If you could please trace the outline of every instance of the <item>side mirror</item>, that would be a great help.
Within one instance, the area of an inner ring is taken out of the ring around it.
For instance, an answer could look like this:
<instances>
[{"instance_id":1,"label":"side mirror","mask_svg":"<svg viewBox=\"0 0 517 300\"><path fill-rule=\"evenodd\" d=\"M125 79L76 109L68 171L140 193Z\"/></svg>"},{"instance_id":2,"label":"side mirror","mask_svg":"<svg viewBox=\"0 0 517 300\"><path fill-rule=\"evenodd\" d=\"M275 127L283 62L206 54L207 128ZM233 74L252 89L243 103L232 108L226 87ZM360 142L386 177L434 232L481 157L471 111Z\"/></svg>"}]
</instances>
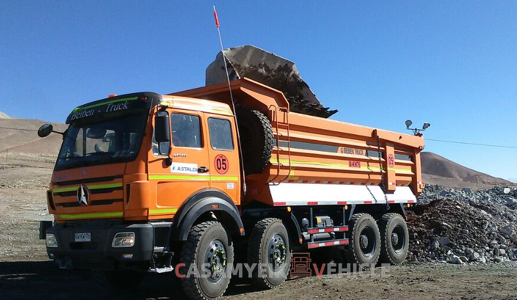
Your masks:
<instances>
[{"instance_id":1,"label":"side mirror","mask_svg":"<svg viewBox=\"0 0 517 300\"><path fill-rule=\"evenodd\" d=\"M170 129L169 114L165 111L159 111L156 116L155 119L155 138L158 143L165 142L170 142Z\"/></svg>"},{"instance_id":2,"label":"side mirror","mask_svg":"<svg viewBox=\"0 0 517 300\"><path fill-rule=\"evenodd\" d=\"M49 135L53 130L53 126L50 124L43 124L38 130L38 136L41 137L45 137Z\"/></svg>"}]
</instances>

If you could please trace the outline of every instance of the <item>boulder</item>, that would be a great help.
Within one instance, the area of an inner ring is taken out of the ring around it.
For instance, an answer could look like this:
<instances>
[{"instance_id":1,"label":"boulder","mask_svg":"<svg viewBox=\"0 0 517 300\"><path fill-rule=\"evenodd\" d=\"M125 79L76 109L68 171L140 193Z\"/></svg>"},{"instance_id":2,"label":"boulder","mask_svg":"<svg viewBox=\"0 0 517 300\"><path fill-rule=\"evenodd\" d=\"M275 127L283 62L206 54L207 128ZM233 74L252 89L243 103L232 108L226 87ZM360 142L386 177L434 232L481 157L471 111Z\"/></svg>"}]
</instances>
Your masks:
<instances>
[{"instance_id":1,"label":"boulder","mask_svg":"<svg viewBox=\"0 0 517 300\"><path fill-rule=\"evenodd\" d=\"M447 237L440 237L439 242L442 245L446 245L450 244L450 239Z\"/></svg>"},{"instance_id":2,"label":"boulder","mask_svg":"<svg viewBox=\"0 0 517 300\"><path fill-rule=\"evenodd\" d=\"M463 264L462 260L458 256L454 255L448 262L452 264Z\"/></svg>"}]
</instances>

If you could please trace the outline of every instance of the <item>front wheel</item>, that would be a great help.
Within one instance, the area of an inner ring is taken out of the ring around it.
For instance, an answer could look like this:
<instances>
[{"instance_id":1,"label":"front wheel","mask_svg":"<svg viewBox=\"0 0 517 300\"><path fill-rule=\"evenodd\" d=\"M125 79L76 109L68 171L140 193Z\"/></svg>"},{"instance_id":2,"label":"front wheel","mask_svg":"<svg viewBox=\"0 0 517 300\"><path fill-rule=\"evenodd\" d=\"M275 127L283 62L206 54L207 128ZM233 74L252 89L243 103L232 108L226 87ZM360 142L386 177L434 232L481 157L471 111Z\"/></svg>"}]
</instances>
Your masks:
<instances>
[{"instance_id":1,"label":"front wheel","mask_svg":"<svg viewBox=\"0 0 517 300\"><path fill-rule=\"evenodd\" d=\"M208 221L195 225L190 231L187 240L184 244L181 252L180 263L184 264L184 272L179 271L185 275L181 280L184 291L189 298L206 300L211 299L216 299L222 296L226 290L230 281L231 273L227 271L229 267L233 265L234 254L233 247L230 243L230 238L224 227L219 222L213 221Z\"/></svg>"},{"instance_id":2,"label":"front wheel","mask_svg":"<svg viewBox=\"0 0 517 300\"><path fill-rule=\"evenodd\" d=\"M251 265L256 264L252 274L254 283L263 288L273 288L282 284L286 279L289 271L291 255L288 232L280 219L272 218L267 218L257 222L251 234L248 245L248 261Z\"/></svg>"}]
</instances>

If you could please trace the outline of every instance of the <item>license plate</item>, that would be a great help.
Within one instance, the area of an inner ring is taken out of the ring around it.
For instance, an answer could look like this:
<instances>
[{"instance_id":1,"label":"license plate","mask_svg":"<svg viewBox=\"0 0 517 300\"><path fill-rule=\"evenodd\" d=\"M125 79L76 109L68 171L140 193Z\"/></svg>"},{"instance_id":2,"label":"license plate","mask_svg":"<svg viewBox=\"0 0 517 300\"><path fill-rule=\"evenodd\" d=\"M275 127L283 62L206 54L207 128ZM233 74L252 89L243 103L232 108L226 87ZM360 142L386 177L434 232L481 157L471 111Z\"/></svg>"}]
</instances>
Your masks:
<instances>
[{"instance_id":1,"label":"license plate","mask_svg":"<svg viewBox=\"0 0 517 300\"><path fill-rule=\"evenodd\" d=\"M75 233L75 242L90 242L91 240L91 233Z\"/></svg>"}]
</instances>

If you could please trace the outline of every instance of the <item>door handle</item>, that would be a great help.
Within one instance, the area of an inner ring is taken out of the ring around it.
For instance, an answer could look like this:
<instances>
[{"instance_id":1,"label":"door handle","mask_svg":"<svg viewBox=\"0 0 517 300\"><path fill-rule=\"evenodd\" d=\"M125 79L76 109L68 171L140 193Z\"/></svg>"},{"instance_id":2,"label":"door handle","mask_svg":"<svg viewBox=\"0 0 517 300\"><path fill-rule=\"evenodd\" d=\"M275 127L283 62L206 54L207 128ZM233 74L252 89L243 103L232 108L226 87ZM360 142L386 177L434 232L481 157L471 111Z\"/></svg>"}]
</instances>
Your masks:
<instances>
[{"instance_id":1,"label":"door handle","mask_svg":"<svg viewBox=\"0 0 517 300\"><path fill-rule=\"evenodd\" d=\"M202 166L198 168L198 173L205 173L209 171L209 169L204 166Z\"/></svg>"}]
</instances>

